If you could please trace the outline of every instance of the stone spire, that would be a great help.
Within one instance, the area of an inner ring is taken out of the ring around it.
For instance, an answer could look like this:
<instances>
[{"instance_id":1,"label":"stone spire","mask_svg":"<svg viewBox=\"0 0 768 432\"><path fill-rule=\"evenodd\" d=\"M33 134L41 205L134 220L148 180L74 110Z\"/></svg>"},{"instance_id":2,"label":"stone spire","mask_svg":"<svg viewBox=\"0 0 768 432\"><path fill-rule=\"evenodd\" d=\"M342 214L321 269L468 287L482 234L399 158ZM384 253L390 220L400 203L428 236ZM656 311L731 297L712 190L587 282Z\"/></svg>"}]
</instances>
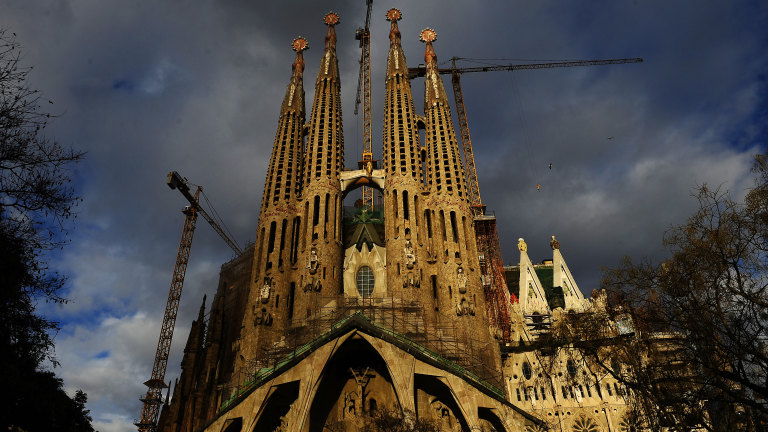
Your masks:
<instances>
[{"instance_id":1,"label":"stone spire","mask_svg":"<svg viewBox=\"0 0 768 432\"><path fill-rule=\"evenodd\" d=\"M387 180L384 192L387 271L389 281L395 282L388 287L389 295L401 298L424 301L418 297L428 290L418 290L421 274L420 265L423 260L419 244L423 235L418 224L420 208L419 195L423 188L418 128L406 61L401 44L401 35L397 23L402 17L401 11L393 8L387 12L386 19L392 23L389 34L390 44L387 60L383 133L383 161L387 176ZM426 300L430 301L432 296L427 296Z\"/></svg>"},{"instance_id":2,"label":"stone spire","mask_svg":"<svg viewBox=\"0 0 768 432\"><path fill-rule=\"evenodd\" d=\"M291 45L296 54L292 67L292 74L281 106L275 138L266 179L252 264L248 299L249 313L244 316L241 335L243 346L243 360L237 359L237 368L247 367L243 363L255 356L263 346L270 346L272 342L267 335L274 333L273 329L283 324L276 300L281 294L285 299L290 285L291 270L298 260L296 230L299 223L300 196L302 189L302 172L305 120L305 108L303 82L304 59L302 54L308 47L307 39L298 36ZM275 326L265 330L276 321Z\"/></svg>"},{"instance_id":3,"label":"stone spire","mask_svg":"<svg viewBox=\"0 0 768 432\"><path fill-rule=\"evenodd\" d=\"M437 38L435 31L429 27L421 32L420 39L426 43L425 58L426 65L425 88L425 95L426 139L428 148L429 164L429 179L430 191L439 195L450 195L457 196L463 200L467 200L465 189L465 177L455 132L452 124L450 107L443 83L438 71L437 58L432 44Z\"/></svg>"},{"instance_id":4,"label":"stone spire","mask_svg":"<svg viewBox=\"0 0 768 432\"><path fill-rule=\"evenodd\" d=\"M387 176L403 176L412 178L417 184L421 179L421 165L419 159L419 142L413 101L406 62L401 43L400 32L396 23L402 16L398 9L392 9L387 12L387 20L391 21L390 40L390 46L387 61L383 138L384 152L384 165L386 169Z\"/></svg>"},{"instance_id":5,"label":"stone spire","mask_svg":"<svg viewBox=\"0 0 768 432\"><path fill-rule=\"evenodd\" d=\"M387 11L386 19L391 22L391 26L389 35L390 45L387 64L387 72L386 77L388 79L397 75L403 75L407 76L408 71L405 63L405 59L401 44L401 34L398 27L397 22L402 19L402 14L399 9L394 8Z\"/></svg>"},{"instance_id":6,"label":"stone spire","mask_svg":"<svg viewBox=\"0 0 768 432\"><path fill-rule=\"evenodd\" d=\"M425 55L426 72L425 79L425 112L430 107L437 103L444 104L447 108L448 104L448 99L444 87L443 82L438 73L437 57L434 50L433 42L437 40L436 32L430 28L425 28L420 35L420 40L426 44Z\"/></svg>"},{"instance_id":7,"label":"stone spire","mask_svg":"<svg viewBox=\"0 0 768 432\"><path fill-rule=\"evenodd\" d=\"M427 153L429 200L424 207L431 210L426 222L432 235L426 240L429 247L429 272L434 275L432 282L436 296L436 305L442 313L451 312L476 338L477 342L487 346L488 352L497 352L498 346L493 340L487 326L488 321L485 294L482 287L476 237L473 227L473 218L466 192L464 171L461 162L459 146L451 118L451 111L439 70L433 44L437 37L434 29L428 28L421 32L420 39L426 43L425 58L426 65L425 88L425 134Z\"/></svg>"},{"instance_id":8,"label":"stone spire","mask_svg":"<svg viewBox=\"0 0 768 432\"><path fill-rule=\"evenodd\" d=\"M281 117L290 111L301 113L303 118L305 109L303 83L303 72L305 67L305 63L303 57L303 51L309 49L309 44L305 38L300 36L295 38L291 45L293 50L297 52L292 68L292 74L281 109Z\"/></svg>"},{"instance_id":9,"label":"stone spire","mask_svg":"<svg viewBox=\"0 0 768 432\"><path fill-rule=\"evenodd\" d=\"M325 16L324 21L328 26L328 30L325 40L325 49L319 67L310 124L310 132L305 170L305 184L324 178L325 183L329 179L336 179L339 173L343 168L343 143L340 82L336 52L336 39L335 26L339 21L339 16L332 12Z\"/></svg>"},{"instance_id":10,"label":"stone spire","mask_svg":"<svg viewBox=\"0 0 768 432\"><path fill-rule=\"evenodd\" d=\"M303 80L304 61L302 52L309 47L307 41L302 37L298 37L291 43L296 55L292 68L292 73L281 108L280 114L263 196L261 211L262 217L269 212L269 207L278 204L282 205L295 203L295 199L300 191L301 181L302 131L305 119L305 110Z\"/></svg>"},{"instance_id":11,"label":"stone spire","mask_svg":"<svg viewBox=\"0 0 768 432\"><path fill-rule=\"evenodd\" d=\"M314 301L314 297L340 294L342 259L341 242L342 198L339 177L344 165L343 155L344 147L342 117L341 89L336 52L336 39L335 25L341 21L336 13L330 12L324 16L324 22L328 27L323 55L319 67L315 88L312 111L308 127L309 134L304 162L304 181L302 195L302 206L299 210L300 232L295 238L299 243L300 252L294 277L297 284L294 311L300 311L296 316L307 317L306 311Z\"/></svg>"}]
</instances>

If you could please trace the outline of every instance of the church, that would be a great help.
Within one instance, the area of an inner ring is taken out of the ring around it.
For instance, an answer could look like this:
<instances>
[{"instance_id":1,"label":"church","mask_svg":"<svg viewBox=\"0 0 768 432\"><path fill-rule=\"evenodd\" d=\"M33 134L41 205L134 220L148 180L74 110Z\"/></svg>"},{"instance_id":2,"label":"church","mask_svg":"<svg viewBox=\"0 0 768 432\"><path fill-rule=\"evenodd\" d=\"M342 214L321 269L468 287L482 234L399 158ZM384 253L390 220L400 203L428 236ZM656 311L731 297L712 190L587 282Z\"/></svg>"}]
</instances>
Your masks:
<instances>
[{"instance_id":1,"label":"church","mask_svg":"<svg viewBox=\"0 0 768 432\"><path fill-rule=\"evenodd\" d=\"M599 294L585 300L566 263L554 236L549 240L553 256L537 264L528 257L525 239L518 240L518 265L502 266L494 220L471 209L466 173L446 91L438 70L435 30L425 28L419 36L425 44L424 113L416 113L399 26L403 14L393 8L385 15L390 24L386 75L381 161L363 160L357 170L345 169L339 70L336 53L338 14L330 13L323 18L327 29L309 114L306 110L303 77L308 40L297 38L292 42L295 57L280 111L261 204L256 241L243 254L222 265L218 287L209 306L204 299L185 345L181 374L163 407L156 430L165 432L314 431L362 430L367 419L380 413L397 413L410 425L428 424L445 431L564 431L583 432L636 430L626 416L627 393L611 376L591 367L573 350L547 350L536 343L560 314L603 306ZM350 206L348 194L368 187L382 198L374 205L359 202Z\"/></svg>"}]
</instances>

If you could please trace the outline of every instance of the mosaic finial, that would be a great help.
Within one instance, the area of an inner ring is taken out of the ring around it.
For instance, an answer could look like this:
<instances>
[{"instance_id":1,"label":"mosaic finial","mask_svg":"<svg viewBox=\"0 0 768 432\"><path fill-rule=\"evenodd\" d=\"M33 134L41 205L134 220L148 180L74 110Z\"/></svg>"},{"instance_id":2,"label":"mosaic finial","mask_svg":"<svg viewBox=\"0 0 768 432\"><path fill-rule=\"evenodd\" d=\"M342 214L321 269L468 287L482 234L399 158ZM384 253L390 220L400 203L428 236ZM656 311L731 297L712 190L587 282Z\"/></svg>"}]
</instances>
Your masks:
<instances>
[{"instance_id":1,"label":"mosaic finial","mask_svg":"<svg viewBox=\"0 0 768 432\"><path fill-rule=\"evenodd\" d=\"M338 14L334 12L328 12L324 17L324 23L330 26L334 26L340 22L340 19Z\"/></svg>"},{"instance_id":2,"label":"mosaic finial","mask_svg":"<svg viewBox=\"0 0 768 432\"><path fill-rule=\"evenodd\" d=\"M386 19L387 21L396 22L402 19L402 14L400 10L396 8L391 8L386 14Z\"/></svg>"},{"instance_id":3,"label":"mosaic finial","mask_svg":"<svg viewBox=\"0 0 768 432\"><path fill-rule=\"evenodd\" d=\"M294 51L298 53L300 53L304 51L305 50L309 49L309 45L307 39L301 36L298 36L292 41L291 46Z\"/></svg>"},{"instance_id":4,"label":"mosaic finial","mask_svg":"<svg viewBox=\"0 0 768 432\"><path fill-rule=\"evenodd\" d=\"M435 42L437 38L435 30L431 28L426 28L420 32L420 40L425 43Z\"/></svg>"}]
</instances>

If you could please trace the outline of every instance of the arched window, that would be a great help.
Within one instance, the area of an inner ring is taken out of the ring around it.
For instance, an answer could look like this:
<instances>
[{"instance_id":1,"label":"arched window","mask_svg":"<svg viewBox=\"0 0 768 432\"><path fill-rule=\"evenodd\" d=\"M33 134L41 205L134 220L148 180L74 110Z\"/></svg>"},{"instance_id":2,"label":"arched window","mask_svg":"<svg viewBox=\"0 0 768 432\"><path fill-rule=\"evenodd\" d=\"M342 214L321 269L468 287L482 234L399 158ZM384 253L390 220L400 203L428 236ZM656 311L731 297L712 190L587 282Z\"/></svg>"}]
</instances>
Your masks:
<instances>
[{"instance_id":1,"label":"arched window","mask_svg":"<svg viewBox=\"0 0 768 432\"><path fill-rule=\"evenodd\" d=\"M527 361L522 363L522 373L526 380L531 378L532 374L532 370L530 365Z\"/></svg>"},{"instance_id":2,"label":"arched window","mask_svg":"<svg viewBox=\"0 0 768 432\"><path fill-rule=\"evenodd\" d=\"M573 361L569 359L566 366L567 366L567 371L572 378L576 378L577 371L576 367Z\"/></svg>"},{"instance_id":3,"label":"arched window","mask_svg":"<svg viewBox=\"0 0 768 432\"><path fill-rule=\"evenodd\" d=\"M363 297L370 297L374 289L374 276L373 272L371 268L367 266L363 266L358 270L356 280L358 293Z\"/></svg>"}]
</instances>

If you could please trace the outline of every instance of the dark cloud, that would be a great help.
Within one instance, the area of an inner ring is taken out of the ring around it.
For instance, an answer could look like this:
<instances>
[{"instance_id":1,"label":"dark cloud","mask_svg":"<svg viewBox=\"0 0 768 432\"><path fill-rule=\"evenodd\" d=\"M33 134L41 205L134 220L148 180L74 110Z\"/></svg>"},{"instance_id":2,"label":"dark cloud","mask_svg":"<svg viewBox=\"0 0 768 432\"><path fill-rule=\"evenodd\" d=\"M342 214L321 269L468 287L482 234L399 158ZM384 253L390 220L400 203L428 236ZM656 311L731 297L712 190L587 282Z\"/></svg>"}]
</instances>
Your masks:
<instances>
[{"instance_id":1,"label":"dark cloud","mask_svg":"<svg viewBox=\"0 0 768 432\"><path fill-rule=\"evenodd\" d=\"M241 245L254 238L266 167L274 137L277 116L294 55L288 44L299 34L307 37L312 48L306 53L305 88L310 102L325 32L321 17L331 9L342 15L338 29L347 165L354 166L362 140L362 119L353 115L360 51L353 31L364 23L364 1L298 2L205 1L197 2L10 0L0 5L0 24L18 34L27 64L35 65L31 83L55 103L49 107L62 115L49 130L58 139L88 152L88 159L76 171L84 199L71 246L56 258L58 267L71 275L70 294L75 303L45 311L66 323L56 342L66 384L89 393L89 406L101 431L129 431L140 410L141 383L148 378L182 224L184 199L162 183L172 168L203 187ZM671 224L680 223L696 207L690 190L705 182L741 193L749 186L750 155L764 148L766 131L767 5L757 2L660 2L603 1L586 3L421 1L415 2L374 3L372 18L373 130L375 153L381 125L388 26L383 14L393 5L404 12L400 27L409 66L424 62L418 31L428 26L437 30L436 52L441 63L455 56L468 58L542 60L644 57L641 64L562 69L466 74L462 81L484 203L497 215L506 264L517 263L517 237L525 237L533 260L549 258L548 237L556 233L571 270L585 294L599 286L600 266L615 265L622 255L661 256L660 237ZM183 341L204 293L214 293L220 265L233 255L203 220L198 221L167 377L178 377ZM418 111L422 107L423 79L412 84Z\"/></svg>"}]
</instances>

